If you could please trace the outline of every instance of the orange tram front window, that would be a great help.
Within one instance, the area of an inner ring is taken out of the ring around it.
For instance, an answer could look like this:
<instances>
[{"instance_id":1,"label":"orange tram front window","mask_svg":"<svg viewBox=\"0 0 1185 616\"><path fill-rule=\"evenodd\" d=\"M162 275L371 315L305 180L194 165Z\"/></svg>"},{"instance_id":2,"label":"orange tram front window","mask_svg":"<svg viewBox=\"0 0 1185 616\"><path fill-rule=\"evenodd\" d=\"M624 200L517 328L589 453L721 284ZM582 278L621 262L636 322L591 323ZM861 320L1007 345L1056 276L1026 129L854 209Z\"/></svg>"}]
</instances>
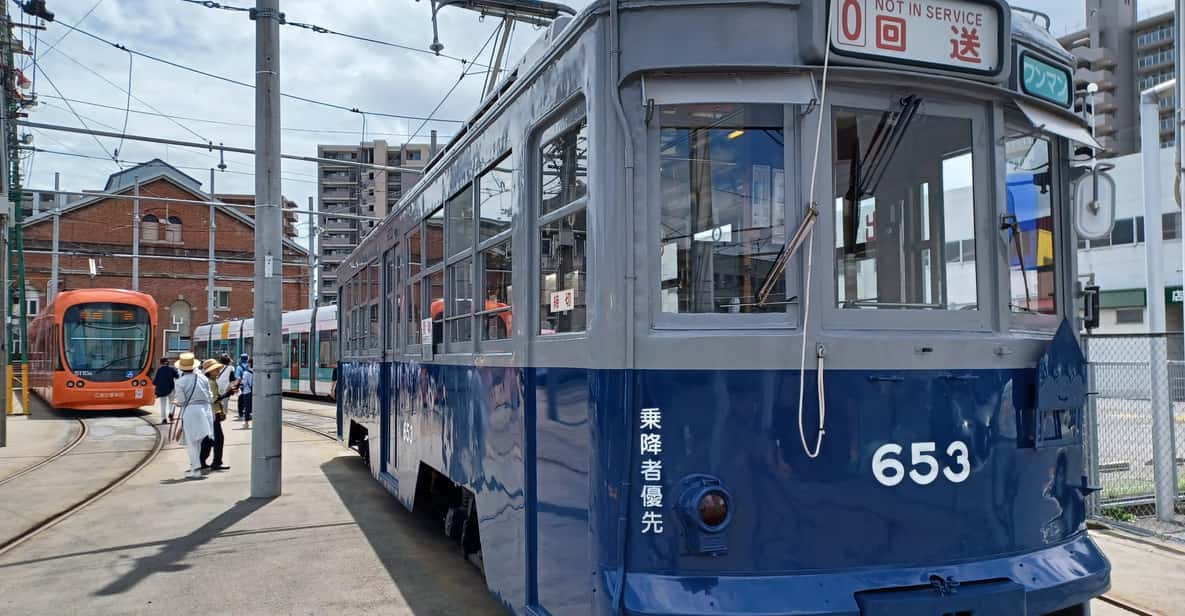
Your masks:
<instances>
[{"instance_id":1,"label":"orange tram front window","mask_svg":"<svg viewBox=\"0 0 1185 616\"><path fill-rule=\"evenodd\" d=\"M80 377L97 382L114 382L132 379L146 368L149 361L151 326L149 314L144 308L130 304L114 303L88 303L70 307L65 312L62 330L62 346L67 369Z\"/></svg>"}]
</instances>

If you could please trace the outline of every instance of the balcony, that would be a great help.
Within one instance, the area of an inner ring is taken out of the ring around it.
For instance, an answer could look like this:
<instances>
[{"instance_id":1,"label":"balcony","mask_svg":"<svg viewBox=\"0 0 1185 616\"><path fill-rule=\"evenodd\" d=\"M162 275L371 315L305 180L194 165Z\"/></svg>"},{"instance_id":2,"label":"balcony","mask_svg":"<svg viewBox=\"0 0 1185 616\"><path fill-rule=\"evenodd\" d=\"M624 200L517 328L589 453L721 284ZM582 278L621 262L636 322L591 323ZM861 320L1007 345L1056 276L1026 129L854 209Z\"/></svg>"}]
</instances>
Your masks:
<instances>
[{"instance_id":1,"label":"balcony","mask_svg":"<svg viewBox=\"0 0 1185 616\"><path fill-rule=\"evenodd\" d=\"M1113 74L1111 70L1095 70L1084 68L1078 68L1074 74L1074 79L1075 83L1096 83L1101 91L1113 90L1115 86Z\"/></svg>"},{"instance_id":2,"label":"balcony","mask_svg":"<svg viewBox=\"0 0 1185 616\"><path fill-rule=\"evenodd\" d=\"M1072 49L1071 54L1081 62L1085 62L1091 64L1097 63L1103 60L1106 53L1105 49L1098 47L1080 46Z\"/></svg>"}]
</instances>

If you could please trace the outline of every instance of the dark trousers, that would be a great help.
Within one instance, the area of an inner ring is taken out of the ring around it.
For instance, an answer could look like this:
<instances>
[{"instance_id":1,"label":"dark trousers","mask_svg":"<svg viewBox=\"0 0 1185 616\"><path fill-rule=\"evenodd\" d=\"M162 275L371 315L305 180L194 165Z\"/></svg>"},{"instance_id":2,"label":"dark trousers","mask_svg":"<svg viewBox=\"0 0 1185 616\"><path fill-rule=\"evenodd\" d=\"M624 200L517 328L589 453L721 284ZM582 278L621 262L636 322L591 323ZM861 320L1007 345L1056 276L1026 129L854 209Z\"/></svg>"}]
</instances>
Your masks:
<instances>
[{"instance_id":1,"label":"dark trousers","mask_svg":"<svg viewBox=\"0 0 1185 616\"><path fill-rule=\"evenodd\" d=\"M250 421L252 418L252 412L253 408L252 401L252 394L248 393L240 394L238 401L239 415L246 421Z\"/></svg>"},{"instance_id":2,"label":"dark trousers","mask_svg":"<svg viewBox=\"0 0 1185 616\"><path fill-rule=\"evenodd\" d=\"M208 466L221 466L223 463L224 436L221 424L216 418L214 425L214 435L213 439L207 438L202 442L200 455L203 467ZM213 459L211 464L207 465L206 460L212 451L213 453Z\"/></svg>"}]
</instances>

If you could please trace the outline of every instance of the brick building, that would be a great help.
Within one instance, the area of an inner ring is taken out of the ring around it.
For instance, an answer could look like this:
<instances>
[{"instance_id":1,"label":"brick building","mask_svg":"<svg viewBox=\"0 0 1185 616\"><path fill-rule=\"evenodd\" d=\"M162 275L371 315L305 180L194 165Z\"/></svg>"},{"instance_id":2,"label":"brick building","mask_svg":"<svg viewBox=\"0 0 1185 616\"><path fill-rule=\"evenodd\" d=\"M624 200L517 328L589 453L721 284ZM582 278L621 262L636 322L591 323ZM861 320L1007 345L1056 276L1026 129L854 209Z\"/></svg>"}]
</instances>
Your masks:
<instances>
[{"instance_id":1,"label":"brick building","mask_svg":"<svg viewBox=\"0 0 1185 616\"><path fill-rule=\"evenodd\" d=\"M159 307L159 321L164 329L179 323L178 332L169 334L168 347L172 355L189 348L189 337L195 326L204 322L252 317L254 306L254 220L232 206L215 206L216 306L213 316L207 310L209 206L156 200L152 197L209 201L198 180L157 159L112 175L102 192L132 196L136 179L140 181L140 290L153 296ZM62 207L59 236L59 291L98 287L132 289L133 200L94 195ZM51 270L53 214L44 211L24 223L24 236L27 291L40 298L47 297ZM283 261L283 310L307 308L309 279L306 250L285 238ZM91 276L90 259L94 259L96 274Z\"/></svg>"}]
</instances>

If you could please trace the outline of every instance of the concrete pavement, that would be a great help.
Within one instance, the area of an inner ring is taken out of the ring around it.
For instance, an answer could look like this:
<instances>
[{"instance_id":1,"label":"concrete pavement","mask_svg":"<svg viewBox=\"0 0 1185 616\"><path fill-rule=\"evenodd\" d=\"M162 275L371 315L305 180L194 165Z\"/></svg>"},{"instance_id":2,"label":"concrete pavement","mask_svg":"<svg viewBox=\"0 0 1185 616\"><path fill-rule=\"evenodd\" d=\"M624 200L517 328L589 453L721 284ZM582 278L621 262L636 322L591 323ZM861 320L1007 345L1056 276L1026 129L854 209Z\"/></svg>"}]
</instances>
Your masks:
<instances>
[{"instance_id":1,"label":"concrete pavement","mask_svg":"<svg viewBox=\"0 0 1185 616\"><path fill-rule=\"evenodd\" d=\"M357 456L324 438L302 430L284 428L284 495L274 500L249 500L249 432L228 421L225 459L232 469L193 482L180 479L186 466L185 452L173 443L155 462L115 491L73 517L0 557L0 575L6 590L0 594L0 614L85 613L120 614L158 614L163 610L218 614L501 614L505 613L485 589L480 573L461 558L457 547L421 519L408 513L372 480Z\"/></svg>"}]
</instances>

